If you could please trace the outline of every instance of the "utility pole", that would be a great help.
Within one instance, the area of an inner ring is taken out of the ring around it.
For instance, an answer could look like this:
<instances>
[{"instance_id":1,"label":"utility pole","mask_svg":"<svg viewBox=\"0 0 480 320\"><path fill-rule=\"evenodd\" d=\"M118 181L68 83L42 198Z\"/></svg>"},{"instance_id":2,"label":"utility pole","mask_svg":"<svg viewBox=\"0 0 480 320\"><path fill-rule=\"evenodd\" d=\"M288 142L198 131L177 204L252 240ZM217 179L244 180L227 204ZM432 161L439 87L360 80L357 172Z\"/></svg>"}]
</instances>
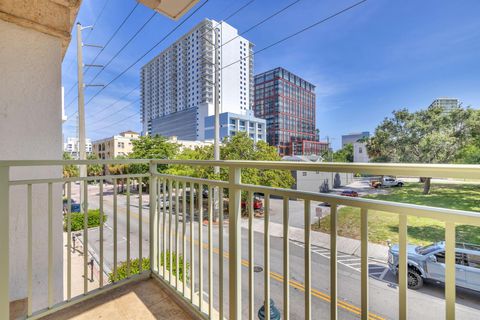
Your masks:
<instances>
[{"instance_id":1,"label":"utility pole","mask_svg":"<svg viewBox=\"0 0 480 320\"><path fill-rule=\"evenodd\" d=\"M220 122L219 118L220 108L220 98L219 94L220 88L220 77L219 73L221 68L219 68L220 56L218 42L219 38L219 34L220 30L218 25L211 29L213 33L213 43L207 38L202 35L203 39L204 39L212 45L214 53L213 60L213 64L210 60L203 56L201 58L205 60L207 64L213 65L214 77L213 82L206 77L203 79L205 80L214 86L214 156L214 160L216 161L220 160ZM213 221L217 221L218 214L219 210L219 203L220 197L219 192L219 188L215 186L214 191L214 196ZM214 172L217 176L220 172L220 166L214 166Z\"/></svg>"},{"instance_id":2,"label":"utility pole","mask_svg":"<svg viewBox=\"0 0 480 320\"><path fill-rule=\"evenodd\" d=\"M214 78L215 86L214 84L215 91L214 100L215 98L214 115L214 160L216 161L220 160L220 122L219 117L220 109L219 94L220 88L219 84L220 78L219 74L220 70L219 65L220 60L219 57L220 53L217 47L219 37L218 36L219 29L215 27L214 32L215 63L214 67L215 73ZM213 221L216 221L219 214L224 214L219 212L219 203L220 199L219 188L214 188L214 208ZM214 173L218 176L220 172L219 166L214 166Z\"/></svg>"},{"instance_id":3,"label":"utility pole","mask_svg":"<svg viewBox=\"0 0 480 320\"><path fill-rule=\"evenodd\" d=\"M83 29L80 23L77 23L77 64L78 86L78 114L79 146L79 160L86 160L86 151L85 118L84 93L83 66L82 41L82 31ZM84 188L84 181L80 181L80 205L82 213L84 209L84 199L85 195L83 194ZM87 169L86 165L80 165L80 177L84 177L87 176Z\"/></svg>"},{"instance_id":4,"label":"utility pole","mask_svg":"<svg viewBox=\"0 0 480 320\"><path fill-rule=\"evenodd\" d=\"M82 27L81 23L77 22L77 65L78 87L78 124L79 152L79 160L86 160L86 139L85 116L85 109L84 90L86 86L84 83L83 74L83 69L85 65L83 63L83 46L87 46L99 48L103 48L100 46L83 44L82 39L82 30L87 29L93 29L93 26ZM84 205L84 199L86 195L83 194L85 181L80 181L80 198L81 210L83 213ZM79 168L80 177L87 177L87 165L80 165ZM89 67L104 67L101 65L91 65L90 63ZM87 85L90 86L104 86L102 85Z\"/></svg>"}]
</instances>

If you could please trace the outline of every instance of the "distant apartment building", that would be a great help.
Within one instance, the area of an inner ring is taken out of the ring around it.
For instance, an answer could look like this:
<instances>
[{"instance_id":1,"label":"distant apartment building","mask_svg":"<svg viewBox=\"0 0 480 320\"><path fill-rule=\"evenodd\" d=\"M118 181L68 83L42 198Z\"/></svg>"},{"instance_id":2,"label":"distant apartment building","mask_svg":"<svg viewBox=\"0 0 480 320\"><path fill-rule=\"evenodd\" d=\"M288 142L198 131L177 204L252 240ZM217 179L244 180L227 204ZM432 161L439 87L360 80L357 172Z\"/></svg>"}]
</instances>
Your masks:
<instances>
[{"instance_id":1,"label":"distant apartment building","mask_svg":"<svg viewBox=\"0 0 480 320\"><path fill-rule=\"evenodd\" d=\"M70 154L74 159L79 159L79 152L80 148L79 147L79 139L75 137L68 137L64 145L63 151ZM85 143L85 150L87 155L90 155L92 152L92 144L91 139L86 138Z\"/></svg>"},{"instance_id":2,"label":"distant apartment building","mask_svg":"<svg viewBox=\"0 0 480 320\"><path fill-rule=\"evenodd\" d=\"M114 136L99 140L93 141L93 153L100 159L113 159L119 156L125 156L129 154L133 151L133 147L132 140L138 139L140 135L138 133L131 131L126 131Z\"/></svg>"},{"instance_id":3,"label":"distant apartment building","mask_svg":"<svg viewBox=\"0 0 480 320\"><path fill-rule=\"evenodd\" d=\"M252 139L256 142L261 141L266 141L266 120L254 117L253 111L249 111L245 114L237 114L228 112L220 114L220 140L223 141L227 137L235 136L238 132L244 132ZM214 117L213 115L205 118L205 140L214 140Z\"/></svg>"},{"instance_id":4,"label":"distant apartment building","mask_svg":"<svg viewBox=\"0 0 480 320\"><path fill-rule=\"evenodd\" d=\"M457 108L461 105L458 99L454 98L437 98L431 103L430 107L440 107L444 108L448 111L453 110L451 109Z\"/></svg>"},{"instance_id":5,"label":"distant apartment building","mask_svg":"<svg viewBox=\"0 0 480 320\"><path fill-rule=\"evenodd\" d=\"M342 135L342 149L345 145L349 144L353 144L352 145L356 142L363 139L364 138L368 138L370 137L370 133L368 131L364 131L364 132L351 133L344 135Z\"/></svg>"},{"instance_id":6,"label":"distant apartment building","mask_svg":"<svg viewBox=\"0 0 480 320\"><path fill-rule=\"evenodd\" d=\"M205 19L174 43L141 68L141 118L144 133L154 135L175 136L183 140L204 140L204 128L205 118L214 114L215 95L214 90L215 50L213 45L216 37L218 42L219 67L223 68L219 74L219 95L220 113L229 112L239 114L244 113L252 107L251 92L253 88L253 44L239 35L237 30L225 22L219 23L213 20Z\"/></svg>"},{"instance_id":7,"label":"distant apartment building","mask_svg":"<svg viewBox=\"0 0 480 320\"><path fill-rule=\"evenodd\" d=\"M280 67L271 70L255 76L255 91L253 108L255 113L255 116L266 120L267 128L267 142L271 145L277 147L280 155L312 155L319 154L324 150L328 150L328 144L323 142L318 142L318 135L316 131L316 103L315 86L296 75Z\"/></svg>"}]
</instances>

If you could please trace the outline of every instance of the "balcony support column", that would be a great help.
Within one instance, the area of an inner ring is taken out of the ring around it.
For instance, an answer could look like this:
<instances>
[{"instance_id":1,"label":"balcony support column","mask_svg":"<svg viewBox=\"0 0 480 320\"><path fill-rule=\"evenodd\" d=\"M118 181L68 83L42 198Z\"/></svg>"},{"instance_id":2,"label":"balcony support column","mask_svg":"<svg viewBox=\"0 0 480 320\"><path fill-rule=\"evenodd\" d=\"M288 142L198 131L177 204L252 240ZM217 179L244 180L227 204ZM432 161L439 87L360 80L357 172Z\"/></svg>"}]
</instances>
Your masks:
<instances>
[{"instance_id":1,"label":"balcony support column","mask_svg":"<svg viewBox=\"0 0 480 320\"><path fill-rule=\"evenodd\" d=\"M229 318L233 320L242 319L242 310L241 297L242 293L241 288L241 217L241 190L239 186L241 182L241 168L237 167L230 167L229 176L229 198L229 265L229 299L230 303L229 308Z\"/></svg>"},{"instance_id":2,"label":"balcony support column","mask_svg":"<svg viewBox=\"0 0 480 320\"><path fill-rule=\"evenodd\" d=\"M2 222L0 225L0 283L2 284L0 287L0 319L9 319L10 317L9 305L10 301L9 296L9 166L0 166L0 218Z\"/></svg>"}]
</instances>

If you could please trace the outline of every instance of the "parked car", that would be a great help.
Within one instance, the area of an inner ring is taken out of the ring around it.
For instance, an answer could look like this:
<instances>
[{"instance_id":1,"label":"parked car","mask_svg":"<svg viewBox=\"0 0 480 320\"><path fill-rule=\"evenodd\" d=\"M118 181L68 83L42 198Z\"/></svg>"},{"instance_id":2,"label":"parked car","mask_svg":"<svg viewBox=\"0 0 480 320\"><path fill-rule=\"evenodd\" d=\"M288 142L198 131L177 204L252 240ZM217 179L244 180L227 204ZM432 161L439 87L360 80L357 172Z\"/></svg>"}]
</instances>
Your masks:
<instances>
[{"instance_id":1,"label":"parked car","mask_svg":"<svg viewBox=\"0 0 480 320\"><path fill-rule=\"evenodd\" d=\"M423 286L424 280L429 279L441 282L445 281L445 241L423 246L408 245L407 249L408 255L408 287L412 289L418 289ZM462 287L478 291L480 291L480 246L471 244L461 243L457 243L456 248L456 285ZM396 276L398 272L399 245L394 245L389 248L388 259L388 267Z\"/></svg>"},{"instance_id":2,"label":"parked car","mask_svg":"<svg viewBox=\"0 0 480 320\"><path fill-rule=\"evenodd\" d=\"M372 180L371 182L371 186L375 188L386 187L402 187L404 184L405 183L401 180L397 179L393 177L384 177L380 180Z\"/></svg>"},{"instance_id":3,"label":"parked car","mask_svg":"<svg viewBox=\"0 0 480 320\"><path fill-rule=\"evenodd\" d=\"M323 203L319 203L318 206L329 207L331 207L331 204L327 202L321 202Z\"/></svg>"},{"instance_id":4,"label":"parked car","mask_svg":"<svg viewBox=\"0 0 480 320\"><path fill-rule=\"evenodd\" d=\"M261 198L257 196L254 196L253 206L254 210L259 210L263 208L263 202ZM247 201L242 201L241 204L242 209L245 210L246 210L247 206Z\"/></svg>"},{"instance_id":5,"label":"parked car","mask_svg":"<svg viewBox=\"0 0 480 320\"><path fill-rule=\"evenodd\" d=\"M167 198L164 202L163 198L160 198L158 204L159 208L161 209L166 208L166 209L170 208L170 203L168 199Z\"/></svg>"},{"instance_id":6,"label":"parked car","mask_svg":"<svg viewBox=\"0 0 480 320\"><path fill-rule=\"evenodd\" d=\"M358 197L358 193L356 191L352 190L343 190L340 194L340 195L345 196L354 197Z\"/></svg>"}]
</instances>

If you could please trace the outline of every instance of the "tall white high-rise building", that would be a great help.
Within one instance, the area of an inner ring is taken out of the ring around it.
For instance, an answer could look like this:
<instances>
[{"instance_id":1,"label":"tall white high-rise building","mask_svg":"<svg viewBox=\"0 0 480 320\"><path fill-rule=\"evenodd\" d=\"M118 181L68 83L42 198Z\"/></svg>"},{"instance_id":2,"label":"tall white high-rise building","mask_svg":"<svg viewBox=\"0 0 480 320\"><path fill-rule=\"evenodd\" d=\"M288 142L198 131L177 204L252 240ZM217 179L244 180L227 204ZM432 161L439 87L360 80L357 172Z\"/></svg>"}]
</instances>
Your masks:
<instances>
[{"instance_id":1,"label":"tall white high-rise building","mask_svg":"<svg viewBox=\"0 0 480 320\"><path fill-rule=\"evenodd\" d=\"M159 134L165 136L175 136L183 140L204 140L204 118L214 114L214 85L215 55L214 42L217 37L217 53L219 57L219 93L220 113L227 112L242 114L251 109L253 88L253 44L244 38L238 35L238 31L227 23L205 19L174 43L141 68L141 116L144 134Z\"/></svg>"}]
</instances>

